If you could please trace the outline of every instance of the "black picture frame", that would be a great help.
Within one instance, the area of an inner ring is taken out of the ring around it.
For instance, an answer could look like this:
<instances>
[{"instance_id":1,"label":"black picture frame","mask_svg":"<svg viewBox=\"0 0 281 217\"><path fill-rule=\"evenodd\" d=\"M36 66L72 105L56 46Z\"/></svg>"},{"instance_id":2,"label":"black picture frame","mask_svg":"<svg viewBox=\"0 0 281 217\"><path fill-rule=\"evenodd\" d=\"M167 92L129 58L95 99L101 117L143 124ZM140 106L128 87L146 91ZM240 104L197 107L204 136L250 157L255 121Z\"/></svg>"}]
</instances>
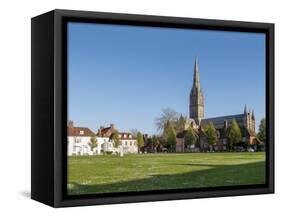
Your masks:
<instances>
[{"instance_id":1,"label":"black picture frame","mask_svg":"<svg viewBox=\"0 0 281 217\"><path fill-rule=\"evenodd\" d=\"M94 12L63 10L54 10L31 19L31 44L32 104L31 103L32 113L31 174L31 198L54 207L64 207L73 206L154 201L196 198L231 196L274 193L274 23L263 23L217 20L155 16ZM266 109L268 144L266 154L266 184L262 185L205 188L199 189L188 189L159 191L118 193L94 195L67 196L66 191L67 157L66 153L67 135L67 71L66 56L67 52L66 39L66 24L69 21L102 23L141 26L218 30L245 32L261 32L266 34Z\"/></svg>"}]
</instances>

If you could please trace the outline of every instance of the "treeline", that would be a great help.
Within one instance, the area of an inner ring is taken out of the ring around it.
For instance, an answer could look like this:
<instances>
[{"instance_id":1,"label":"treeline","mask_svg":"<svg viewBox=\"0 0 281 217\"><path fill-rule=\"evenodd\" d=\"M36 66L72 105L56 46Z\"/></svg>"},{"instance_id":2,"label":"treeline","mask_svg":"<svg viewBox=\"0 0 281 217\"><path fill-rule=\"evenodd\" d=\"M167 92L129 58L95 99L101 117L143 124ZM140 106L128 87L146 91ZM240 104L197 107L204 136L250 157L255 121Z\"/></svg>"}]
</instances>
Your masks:
<instances>
[{"instance_id":1,"label":"treeline","mask_svg":"<svg viewBox=\"0 0 281 217\"><path fill-rule=\"evenodd\" d=\"M182 132L186 130L184 138L184 145L189 146L196 145L199 138L198 132L190 126L192 125L187 126L186 118L182 115L169 108L163 110L161 115L155 120L156 127L160 132L160 134L151 136L146 138L145 145L146 149L154 151L163 151L174 152L176 147L176 138L177 134ZM242 133L240 128L237 122L233 120L227 132L225 132L228 142L227 146L229 150L234 150L235 146L242 144ZM211 122L203 126L201 126L200 133L204 133L208 145L212 146L216 145L219 138L218 132L215 128L214 124ZM264 117L260 122L257 136L258 140L261 144L266 144L266 125Z\"/></svg>"}]
</instances>

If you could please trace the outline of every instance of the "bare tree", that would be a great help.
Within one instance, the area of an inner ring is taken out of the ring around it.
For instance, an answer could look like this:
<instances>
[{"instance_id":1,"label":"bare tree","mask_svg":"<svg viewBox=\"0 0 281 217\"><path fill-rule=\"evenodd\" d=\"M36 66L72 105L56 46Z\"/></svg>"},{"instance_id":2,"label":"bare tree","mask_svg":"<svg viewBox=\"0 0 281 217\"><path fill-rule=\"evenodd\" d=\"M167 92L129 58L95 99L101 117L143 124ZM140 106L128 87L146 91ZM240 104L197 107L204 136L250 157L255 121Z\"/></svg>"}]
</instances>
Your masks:
<instances>
[{"instance_id":1,"label":"bare tree","mask_svg":"<svg viewBox=\"0 0 281 217\"><path fill-rule=\"evenodd\" d=\"M158 130L160 131L164 130L165 126L168 122L172 124L177 122L178 118L179 118L179 114L177 112L170 108L166 108L162 110L162 112L161 116L160 116L155 119L155 123L157 127Z\"/></svg>"},{"instance_id":2,"label":"bare tree","mask_svg":"<svg viewBox=\"0 0 281 217\"><path fill-rule=\"evenodd\" d=\"M137 135L139 131L137 129L133 129L132 128L131 133L133 137L133 138L137 138Z\"/></svg>"}]
</instances>

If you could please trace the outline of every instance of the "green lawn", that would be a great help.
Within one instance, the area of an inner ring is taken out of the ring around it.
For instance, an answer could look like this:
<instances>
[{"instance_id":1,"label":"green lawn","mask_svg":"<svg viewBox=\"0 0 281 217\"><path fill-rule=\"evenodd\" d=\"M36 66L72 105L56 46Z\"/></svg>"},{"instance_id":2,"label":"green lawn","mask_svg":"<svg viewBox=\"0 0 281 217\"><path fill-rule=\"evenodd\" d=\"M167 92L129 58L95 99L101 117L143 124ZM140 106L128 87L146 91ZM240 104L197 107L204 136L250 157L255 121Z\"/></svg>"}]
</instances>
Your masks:
<instances>
[{"instance_id":1,"label":"green lawn","mask_svg":"<svg viewBox=\"0 0 281 217\"><path fill-rule=\"evenodd\" d=\"M257 152L259 153L196 153L174 154L150 154L117 156L80 156L68 158L68 193L72 195L80 194L115 192L139 191L165 189L192 188L205 187L256 184L261 184L265 183L265 153Z\"/></svg>"}]
</instances>

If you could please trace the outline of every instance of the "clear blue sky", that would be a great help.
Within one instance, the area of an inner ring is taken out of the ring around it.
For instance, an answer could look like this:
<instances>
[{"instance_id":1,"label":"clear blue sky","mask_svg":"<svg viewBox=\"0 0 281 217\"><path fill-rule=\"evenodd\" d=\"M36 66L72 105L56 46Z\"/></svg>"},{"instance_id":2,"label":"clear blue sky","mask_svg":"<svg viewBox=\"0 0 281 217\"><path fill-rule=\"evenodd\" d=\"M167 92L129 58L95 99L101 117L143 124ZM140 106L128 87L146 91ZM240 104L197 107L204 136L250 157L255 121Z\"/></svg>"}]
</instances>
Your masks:
<instances>
[{"instance_id":1,"label":"clear blue sky","mask_svg":"<svg viewBox=\"0 0 281 217\"><path fill-rule=\"evenodd\" d=\"M90 127L95 133L101 125L106 126L111 123L115 124L119 131L129 131L135 127L144 133L157 133L155 125L155 118L161 114L162 109L169 107L185 115L188 115L189 93L192 86L195 54L199 59L200 80L205 99L205 118L242 113L245 105L254 110L256 117L256 129L261 118L265 116L265 35L261 33L246 33L219 31L199 30L146 27L138 27L119 25L75 23L68 23L68 119L73 120L76 126Z\"/></svg>"}]
</instances>

